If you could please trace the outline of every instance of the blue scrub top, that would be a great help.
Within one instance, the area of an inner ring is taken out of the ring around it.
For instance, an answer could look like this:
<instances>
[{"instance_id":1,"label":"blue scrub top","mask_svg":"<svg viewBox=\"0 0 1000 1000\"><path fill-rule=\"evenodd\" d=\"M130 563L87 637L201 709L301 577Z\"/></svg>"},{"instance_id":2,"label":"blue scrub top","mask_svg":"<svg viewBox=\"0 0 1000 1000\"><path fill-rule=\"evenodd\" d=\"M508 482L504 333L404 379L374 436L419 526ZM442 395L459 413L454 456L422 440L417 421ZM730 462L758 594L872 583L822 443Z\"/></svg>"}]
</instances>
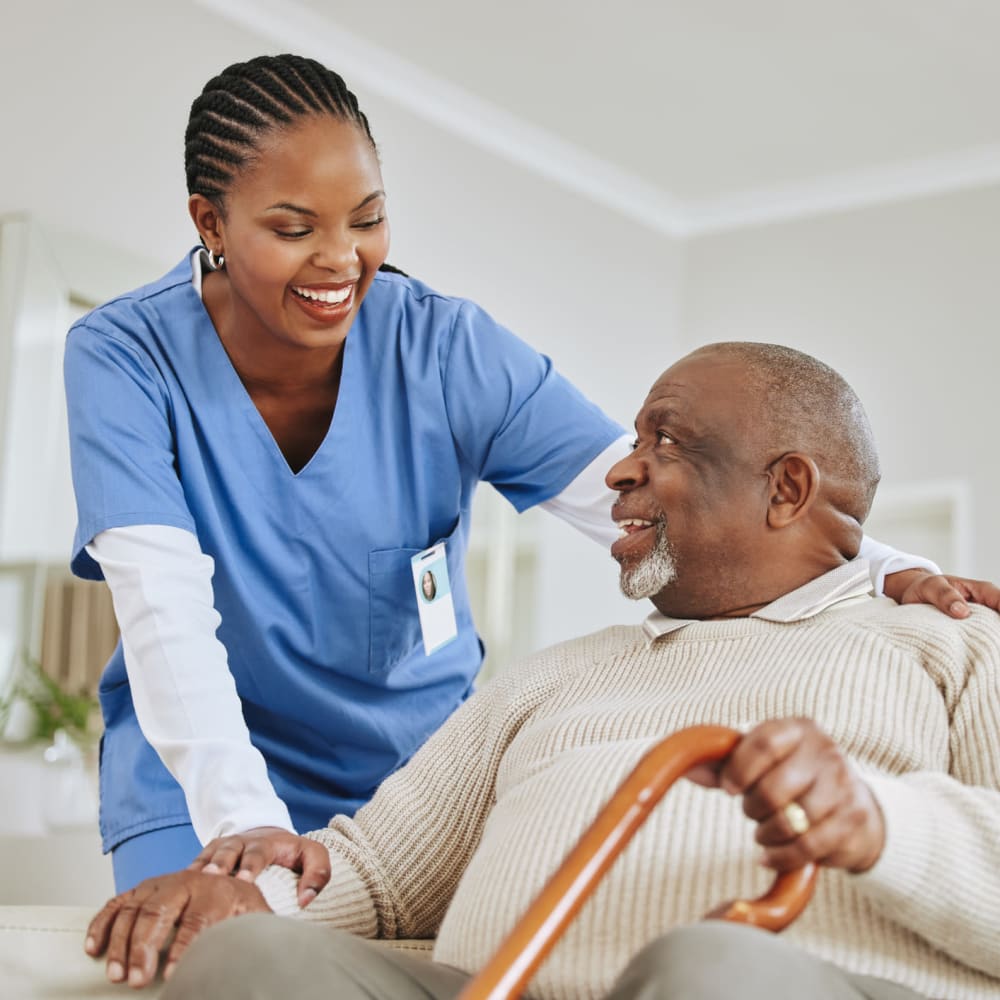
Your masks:
<instances>
[{"instance_id":1,"label":"blue scrub top","mask_svg":"<svg viewBox=\"0 0 1000 1000\"><path fill-rule=\"evenodd\" d=\"M470 302L438 294L415 279L379 272L346 339L341 388L330 430L309 463L294 475L232 366L191 280L191 258L186 258L162 280L106 304L75 324L68 335L65 364L73 472L79 515L71 568L82 577L100 580L102 573L83 548L104 529L141 524L171 525L192 531L215 562L214 588L219 628L253 742L265 757L272 782L300 832L324 826L333 813L354 813L387 775L400 766L468 695L483 651L472 621L464 570L471 499L478 480L490 481L519 511L553 497L623 431L583 397L542 357ZM120 643L104 671L99 693L106 727L101 756L101 827L106 850L140 832L189 821L183 793L139 731ZM445 540L459 637L428 656L424 651L410 564L413 554Z\"/></svg>"}]
</instances>

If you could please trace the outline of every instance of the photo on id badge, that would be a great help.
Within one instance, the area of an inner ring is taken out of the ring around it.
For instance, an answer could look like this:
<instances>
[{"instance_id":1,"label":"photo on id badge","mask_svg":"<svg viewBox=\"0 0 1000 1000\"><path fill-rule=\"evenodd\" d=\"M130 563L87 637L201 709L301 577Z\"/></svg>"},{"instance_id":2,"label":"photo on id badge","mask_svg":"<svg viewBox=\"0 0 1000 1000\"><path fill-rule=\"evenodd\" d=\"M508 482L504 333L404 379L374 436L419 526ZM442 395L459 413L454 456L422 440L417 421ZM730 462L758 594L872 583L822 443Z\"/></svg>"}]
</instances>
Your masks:
<instances>
[{"instance_id":1,"label":"photo on id badge","mask_svg":"<svg viewBox=\"0 0 1000 1000\"><path fill-rule=\"evenodd\" d=\"M411 565L414 587L425 652L428 656L457 637L457 627L447 565L445 543L439 543L411 558Z\"/></svg>"}]
</instances>

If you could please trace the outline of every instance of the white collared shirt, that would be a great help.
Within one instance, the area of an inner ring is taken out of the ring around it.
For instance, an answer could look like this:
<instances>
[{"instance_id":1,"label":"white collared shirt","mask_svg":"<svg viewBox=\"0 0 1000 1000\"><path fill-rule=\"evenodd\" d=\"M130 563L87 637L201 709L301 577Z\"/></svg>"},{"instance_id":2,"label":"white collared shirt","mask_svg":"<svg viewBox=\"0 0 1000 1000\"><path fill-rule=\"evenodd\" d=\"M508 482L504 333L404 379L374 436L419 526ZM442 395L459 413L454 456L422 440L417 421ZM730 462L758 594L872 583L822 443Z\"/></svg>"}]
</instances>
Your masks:
<instances>
[{"instance_id":1,"label":"white collared shirt","mask_svg":"<svg viewBox=\"0 0 1000 1000\"><path fill-rule=\"evenodd\" d=\"M747 616L779 623L789 623L807 619L836 606L845 606L870 599L873 595L873 586L868 561L859 557L810 581ZM699 624L702 620L670 618L655 609L643 622L642 628L650 644L667 635L693 624Z\"/></svg>"}]
</instances>

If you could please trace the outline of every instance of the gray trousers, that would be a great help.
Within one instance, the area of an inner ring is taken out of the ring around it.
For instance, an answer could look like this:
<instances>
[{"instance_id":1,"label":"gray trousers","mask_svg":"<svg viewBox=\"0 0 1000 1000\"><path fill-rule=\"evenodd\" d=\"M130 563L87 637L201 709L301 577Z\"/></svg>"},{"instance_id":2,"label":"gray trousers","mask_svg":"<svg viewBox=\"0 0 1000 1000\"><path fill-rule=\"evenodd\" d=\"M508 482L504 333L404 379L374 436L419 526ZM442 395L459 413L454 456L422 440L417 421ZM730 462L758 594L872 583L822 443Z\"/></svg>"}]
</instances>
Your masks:
<instances>
[{"instance_id":1,"label":"gray trousers","mask_svg":"<svg viewBox=\"0 0 1000 1000\"><path fill-rule=\"evenodd\" d=\"M161 1000L453 1000L471 978L460 971L340 932L293 920L255 914L226 921L202 934L178 965ZM677 929L647 946L631 961L607 996L607 1000L850 1000L925 1000L913 991L887 981L845 973L833 965L807 955L777 935L730 923L710 921Z\"/></svg>"}]
</instances>

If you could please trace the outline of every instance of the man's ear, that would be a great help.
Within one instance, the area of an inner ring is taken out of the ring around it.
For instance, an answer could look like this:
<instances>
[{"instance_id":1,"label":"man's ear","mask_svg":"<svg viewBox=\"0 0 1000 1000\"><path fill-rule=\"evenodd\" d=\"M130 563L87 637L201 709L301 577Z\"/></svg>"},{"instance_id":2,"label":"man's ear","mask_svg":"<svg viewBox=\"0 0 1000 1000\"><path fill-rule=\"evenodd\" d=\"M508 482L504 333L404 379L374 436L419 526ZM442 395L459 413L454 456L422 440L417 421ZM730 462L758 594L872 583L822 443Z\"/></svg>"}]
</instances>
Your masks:
<instances>
[{"instance_id":1,"label":"man's ear","mask_svg":"<svg viewBox=\"0 0 1000 1000\"><path fill-rule=\"evenodd\" d=\"M202 194L194 194L189 197L188 206L190 215L207 249L218 255L225 253L222 215L217 206Z\"/></svg>"},{"instance_id":2,"label":"man's ear","mask_svg":"<svg viewBox=\"0 0 1000 1000\"><path fill-rule=\"evenodd\" d=\"M773 528L783 528L802 518L811 507L818 494L820 479L820 473L815 461L806 455L792 452L779 457L768 469L769 485L767 524Z\"/></svg>"}]
</instances>

